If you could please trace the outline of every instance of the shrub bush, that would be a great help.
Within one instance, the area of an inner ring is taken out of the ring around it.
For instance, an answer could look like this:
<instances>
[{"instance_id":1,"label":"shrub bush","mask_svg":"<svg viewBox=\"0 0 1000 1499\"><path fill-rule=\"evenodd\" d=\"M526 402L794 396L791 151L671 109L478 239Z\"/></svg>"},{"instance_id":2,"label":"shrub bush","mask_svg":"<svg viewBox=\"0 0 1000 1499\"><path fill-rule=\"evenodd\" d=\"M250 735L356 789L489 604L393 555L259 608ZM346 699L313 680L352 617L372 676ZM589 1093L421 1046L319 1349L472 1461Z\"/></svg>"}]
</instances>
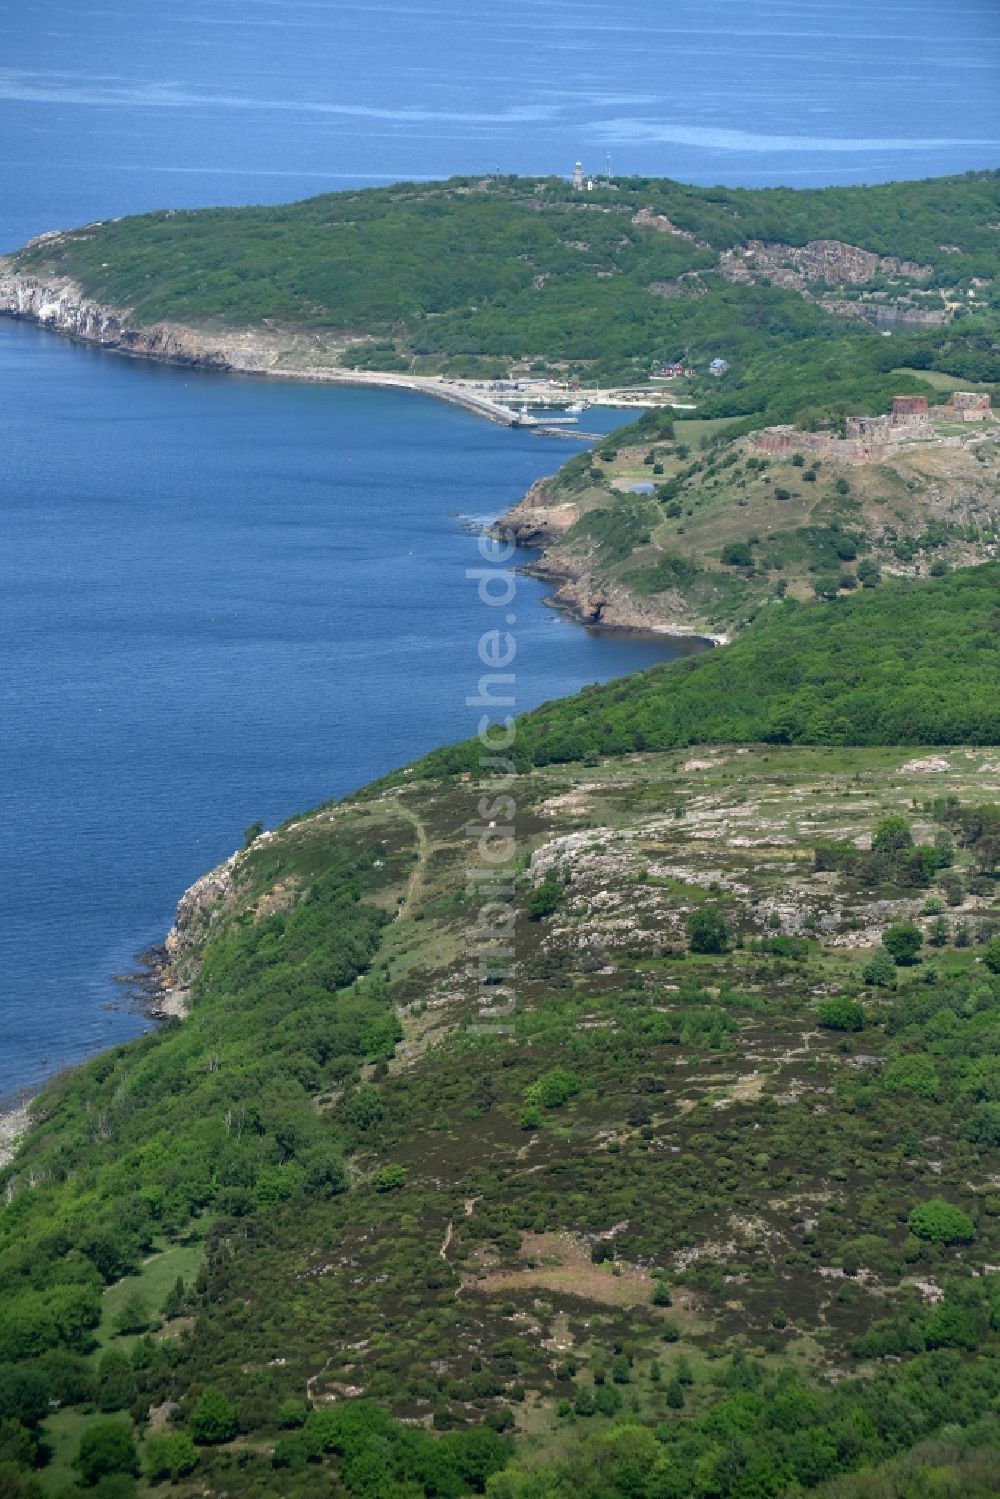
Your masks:
<instances>
[{"instance_id":1,"label":"shrub bush","mask_svg":"<svg viewBox=\"0 0 1000 1499\"><path fill-rule=\"evenodd\" d=\"M968 1215L941 1198L935 1198L916 1206L909 1214L909 1226L914 1236L927 1241L943 1245L971 1243L975 1236L974 1224Z\"/></svg>"},{"instance_id":2,"label":"shrub bush","mask_svg":"<svg viewBox=\"0 0 1000 1499\"><path fill-rule=\"evenodd\" d=\"M892 956L886 949L882 948L875 952L862 968L862 976L865 983L878 987L895 988L897 974L896 963Z\"/></svg>"},{"instance_id":3,"label":"shrub bush","mask_svg":"<svg viewBox=\"0 0 1000 1499\"><path fill-rule=\"evenodd\" d=\"M199 1397L191 1414L189 1425L192 1440L201 1445L213 1445L231 1441L237 1434L237 1412L234 1404L217 1387L207 1386Z\"/></svg>"},{"instance_id":4,"label":"shrub bush","mask_svg":"<svg viewBox=\"0 0 1000 1499\"><path fill-rule=\"evenodd\" d=\"M137 1450L131 1431L121 1421L108 1421L94 1422L83 1431L74 1465L86 1486L95 1486L102 1478L112 1474L138 1475L140 1470Z\"/></svg>"},{"instance_id":5,"label":"shrub bush","mask_svg":"<svg viewBox=\"0 0 1000 1499\"><path fill-rule=\"evenodd\" d=\"M893 958L898 966L910 966L916 962L923 940L923 935L913 922L903 922L894 925L887 929L883 936L883 945Z\"/></svg>"},{"instance_id":6,"label":"shrub bush","mask_svg":"<svg viewBox=\"0 0 1000 1499\"><path fill-rule=\"evenodd\" d=\"M859 1031L864 1028L865 1014L861 1005L855 1001L845 998L836 998L818 1005L817 1015L820 1026L824 1028L839 1031Z\"/></svg>"},{"instance_id":7,"label":"shrub bush","mask_svg":"<svg viewBox=\"0 0 1000 1499\"><path fill-rule=\"evenodd\" d=\"M377 1192L384 1193L400 1189L406 1184L406 1173L405 1168L397 1163L391 1163L377 1170L372 1179L372 1185Z\"/></svg>"}]
</instances>

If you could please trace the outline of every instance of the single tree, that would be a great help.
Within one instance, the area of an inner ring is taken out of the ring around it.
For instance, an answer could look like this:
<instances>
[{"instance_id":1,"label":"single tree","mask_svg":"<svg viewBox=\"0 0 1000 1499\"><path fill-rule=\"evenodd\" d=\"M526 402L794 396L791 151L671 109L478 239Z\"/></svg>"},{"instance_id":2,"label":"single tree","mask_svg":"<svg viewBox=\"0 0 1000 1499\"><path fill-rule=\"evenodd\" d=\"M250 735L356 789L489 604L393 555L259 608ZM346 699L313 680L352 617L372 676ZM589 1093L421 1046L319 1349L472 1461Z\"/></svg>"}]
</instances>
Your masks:
<instances>
[{"instance_id":1,"label":"single tree","mask_svg":"<svg viewBox=\"0 0 1000 1499\"><path fill-rule=\"evenodd\" d=\"M74 1463L83 1483L88 1486L96 1485L105 1476L115 1474L138 1476L140 1470L137 1449L130 1430L121 1421L97 1421L86 1428L81 1437L78 1453Z\"/></svg>"},{"instance_id":2,"label":"single tree","mask_svg":"<svg viewBox=\"0 0 1000 1499\"><path fill-rule=\"evenodd\" d=\"M915 962L923 942L923 935L913 922L902 922L888 928L883 936L883 945L893 958L898 966L910 966Z\"/></svg>"},{"instance_id":3,"label":"single tree","mask_svg":"<svg viewBox=\"0 0 1000 1499\"><path fill-rule=\"evenodd\" d=\"M528 915L530 920L537 921L555 912L562 903L564 891L554 870L549 870L542 881L531 891L528 904Z\"/></svg>"},{"instance_id":4,"label":"single tree","mask_svg":"<svg viewBox=\"0 0 1000 1499\"><path fill-rule=\"evenodd\" d=\"M862 969L862 976L865 983L878 987L890 988L895 987L897 970L895 962L890 953L884 948L879 948L864 965Z\"/></svg>"},{"instance_id":5,"label":"single tree","mask_svg":"<svg viewBox=\"0 0 1000 1499\"><path fill-rule=\"evenodd\" d=\"M113 1325L117 1333L124 1335L140 1334L148 1330L152 1324L153 1319L148 1305L142 1296L136 1291L129 1295L113 1319Z\"/></svg>"},{"instance_id":6,"label":"single tree","mask_svg":"<svg viewBox=\"0 0 1000 1499\"><path fill-rule=\"evenodd\" d=\"M891 854L903 848L911 847L913 843L911 827L903 817L896 815L890 815L880 820L876 826L872 840L872 847L881 852Z\"/></svg>"},{"instance_id":7,"label":"single tree","mask_svg":"<svg viewBox=\"0 0 1000 1499\"><path fill-rule=\"evenodd\" d=\"M160 1308L162 1315L169 1320L181 1315L186 1305L187 1295L183 1278L179 1275L165 1297Z\"/></svg>"},{"instance_id":8,"label":"single tree","mask_svg":"<svg viewBox=\"0 0 1000 1499\"><path fill-rule=\"evenodd\" d=\"M201 1445L213 1445L228 1442L235 1437L237 1430L237 1417L235 1405L217 1387L207 1386L195 1404L190 1420L190 1433L194 1441Z\"/></svg>"},{"instance_id":9,"label":"single tree","mask_svg":"<svg viewBox=\"0 0 1000 1499\"><path fill-rule=\"evenodd\" d=\"M193 1471L198 1462L197 1450L189 1434L179 1431L165 1434L150 1434L143 1443L143 1456L145 1475L150 1483L155 1484L168 1480L175 1482Z\"/></svg>"},{"instance_id":10,"label":"single tree","mask_svg":"<svg viewBox=\"0 0 1000 1499\"><path fill-rule=\"evenodd\" d=\"M95 1391L97 1403L102 1411L107 1413L127 1409L136 1398L138 1390L136 1378L130 1359L121 1350L113 1349L106 1352L99 1361Z\"/></svg>"},{"instance_id":11,"label":"single tree","mask_svg":"<svg viewBox=\"0 0 1000 1499\"><path fill-rule=\"evenodd\" d=\"M580 1416L589 1417L593 1415L596 1409L593 1391L584 1386L577 1395L574 1404L575 1413Z\"/></svg>"},{"instance_id":12,"label":"single tree","mask_svg":"<svg viewBox=\"0 0 1000 1499\"><path fill-rule=\"evenodd\" d=\"M729 929L723 913L717 906L708 905L697 908L688 918L686 926L690 950L695 953L708 954L722 954L728 949Z\"/></svg>"},{"instance_id":13,"label":"single tree","mask_svg":"<svg viewBox=\"0 0 1000 1499\"><path fill-rule=\"evenodd\" d=\"M932 947L941 948L947 945L950 937L950 928L948 923L939 915L931 924L928 930L928 942Z\"/></svg>"}]
</instances>

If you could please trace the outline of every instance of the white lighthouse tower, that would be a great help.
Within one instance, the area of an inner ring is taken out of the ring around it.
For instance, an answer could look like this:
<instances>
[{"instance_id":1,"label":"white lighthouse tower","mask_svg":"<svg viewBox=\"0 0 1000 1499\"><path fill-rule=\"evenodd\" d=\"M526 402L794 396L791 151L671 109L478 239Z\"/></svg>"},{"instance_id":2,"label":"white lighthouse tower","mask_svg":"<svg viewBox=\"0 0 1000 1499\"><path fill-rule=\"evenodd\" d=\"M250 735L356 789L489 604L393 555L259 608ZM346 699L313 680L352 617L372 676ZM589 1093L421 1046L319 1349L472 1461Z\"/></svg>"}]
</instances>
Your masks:
<instances>
[{"instance_id":1,"label":"white lighthouse tower","mask_svg":"<svg viewBox=\"0 0 1000 1499\"><path fill-rule=\"evenodd\" d=\"M582 162L576 161L574 168L572 182L573 188L579 191L583 189L584 184Z\"/></svg>"}]
</instances>

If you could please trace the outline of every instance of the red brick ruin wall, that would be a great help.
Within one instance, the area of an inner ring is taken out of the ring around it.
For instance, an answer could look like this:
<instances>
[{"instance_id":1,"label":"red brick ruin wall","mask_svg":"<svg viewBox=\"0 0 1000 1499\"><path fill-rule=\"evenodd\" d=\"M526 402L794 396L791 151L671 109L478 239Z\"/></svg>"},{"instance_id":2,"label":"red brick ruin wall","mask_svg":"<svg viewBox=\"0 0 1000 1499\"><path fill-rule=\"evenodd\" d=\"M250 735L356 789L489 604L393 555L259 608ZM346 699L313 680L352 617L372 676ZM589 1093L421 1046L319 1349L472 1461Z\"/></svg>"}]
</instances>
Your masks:
<instances>
[{"instance_id":1,"label":"red brick ruin wall","mask_svg":"<svg viewBox=\"0 0 1000 1499\"><path fill-rule=\"evenodd\" d=\"M901 396L894 396L892 402L892 418L902 417L927 416L929 411L928 398L924 396L905 395Z\"/></svg>"}]
</instances>

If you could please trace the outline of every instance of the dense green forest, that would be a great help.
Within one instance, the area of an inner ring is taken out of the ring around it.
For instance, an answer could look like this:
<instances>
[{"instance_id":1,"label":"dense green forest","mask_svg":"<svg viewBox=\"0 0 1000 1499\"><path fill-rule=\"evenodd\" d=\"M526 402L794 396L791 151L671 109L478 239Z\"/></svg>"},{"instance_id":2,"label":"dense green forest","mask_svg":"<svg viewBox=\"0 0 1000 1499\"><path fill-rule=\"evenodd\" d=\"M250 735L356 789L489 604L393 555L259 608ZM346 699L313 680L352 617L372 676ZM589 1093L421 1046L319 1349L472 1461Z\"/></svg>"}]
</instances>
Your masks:
<instances>
[{"instance_id":1,"label":"dense green forest","mask_svg":"<svg viewBox=\"0 0 1000 1499\"><path fill-rule=\"evenodd\" d=\"M742 638L724 648L597 687L546 706L520 720L513 753L526 765L703 743L749 742L878 745L984 744L1000 742L1000 564L956 571L946 578L912 582L897 581L826 604L802 605L789 601L770 609ZM417 774L438 775L476 764L477 746L465 744L432 753L417 768Z\"/></svg>"},{"instance_id":2,"label":"dense green forest","mask_svg":"<svg viewBox=\"0 0 1000 1499\"><path fill-rule=\"evenodd\" d=\"M947 371L968 379L997 379L998 177L987 172L925 182L803 191L704 189L660 179L625 179L580 195L560 179L463 179L326 195L288 206L159 213L93 225L46 241L14 258L15 268L69 274L105 303L130 309L133 323L148 324L162 319L366 339L344 357L365 367L471 374L531 367L590 382L644 379L661 359L682 359L700 372L692 387L704 415L792 417L803 406L845 401L876 409L892 391L887 372L894 364ZM815 283L807 297L764 276L736 285L721 273L720 256L754 239L796 247L818 238L836 239L894 259L875 271L865 286ZM837 292L904 312L951 307L941 327L917 327L897 319L891 340L870 324L826 311L820 297ZM731 367L722 383L708 379L706 365L721 354Z\"/></svg>"}]
</instances>

